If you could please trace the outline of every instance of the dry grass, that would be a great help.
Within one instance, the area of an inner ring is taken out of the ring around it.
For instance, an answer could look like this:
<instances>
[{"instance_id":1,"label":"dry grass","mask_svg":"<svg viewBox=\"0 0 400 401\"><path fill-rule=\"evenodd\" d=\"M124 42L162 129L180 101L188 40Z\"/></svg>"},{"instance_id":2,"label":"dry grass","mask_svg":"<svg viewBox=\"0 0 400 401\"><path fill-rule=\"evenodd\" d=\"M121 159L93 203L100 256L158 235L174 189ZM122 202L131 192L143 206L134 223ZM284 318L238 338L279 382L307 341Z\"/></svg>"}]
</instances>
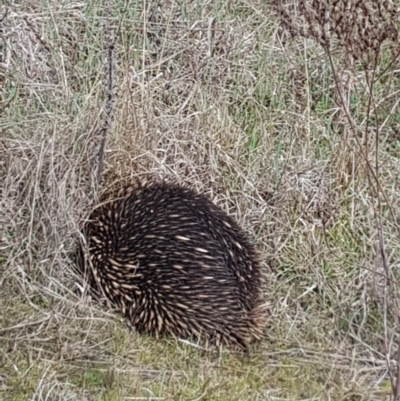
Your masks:
<instances>
[{"instance_id":1,"label":"dry grass","mask_svg":"<svg viewBox=\"0 0 400 401\"><path fill-rule=\"evenodd\" d=\"M376 400L390 399L383 323L385 282L374 215L376 204L356 141L335 101L334 81L322 49L308 39L290 41L270 9L261 1L106 1L74 2L27 0L9 3L8 14L1 23L0 66L0 185L2 197L0 205L0 397L5 400ZM179 179L210 195L253 235L265 257L266 297L271 303L271 321L264 342L246 355L225 351L218 355L171 339L159 341L130 332L116 314L103 310L80 295L73 257L80 224L96 200L95 165L106 94L105 57L107 44L115 34L113 119L107 140L101 191L117 182L148 174ZM395 281L400 263L400 242L398 237L400 152L398 96L399 80L397 64L390 66L384 52L380 60L383 76L376 85L375 102L381 121L379 147L368 146L366 154L374 161L379 153L379 182L387 197L382 208L382 224L388 263ZM354 84L347 93L354 124L363 128L367 98L362 72L349 76ZM390 293L386 328L390 357L395 357L399 341L395 312L400 299L395 288Z\"/></svg>"}]
</instances>

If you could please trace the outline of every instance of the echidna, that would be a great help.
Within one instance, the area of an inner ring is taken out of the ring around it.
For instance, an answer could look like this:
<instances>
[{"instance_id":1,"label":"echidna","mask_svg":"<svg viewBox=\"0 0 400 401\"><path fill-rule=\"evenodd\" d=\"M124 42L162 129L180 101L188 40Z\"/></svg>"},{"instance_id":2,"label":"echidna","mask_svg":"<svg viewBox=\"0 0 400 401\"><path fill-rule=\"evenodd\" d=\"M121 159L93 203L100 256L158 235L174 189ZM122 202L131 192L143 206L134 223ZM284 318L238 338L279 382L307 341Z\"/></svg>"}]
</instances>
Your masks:
<instances>
[{"instance_id":1,"label":"echidna","mask_svg":"<svg viewBox=\"0 0 400 401\"><path fill-rule=\"evenodd\" d=\"M136 329L157 336L168 334L183 338L197 338L203 342L245 348L251 341L260 340L264 323L264 313L261 304L261 274L258 253L238 224L205 196L179 185L162 182L151 182L123 187L115 198L95 209L84 229L89 257L85 270L90 286L105 297L122 312Z\"/></svg>"}]
</instances>

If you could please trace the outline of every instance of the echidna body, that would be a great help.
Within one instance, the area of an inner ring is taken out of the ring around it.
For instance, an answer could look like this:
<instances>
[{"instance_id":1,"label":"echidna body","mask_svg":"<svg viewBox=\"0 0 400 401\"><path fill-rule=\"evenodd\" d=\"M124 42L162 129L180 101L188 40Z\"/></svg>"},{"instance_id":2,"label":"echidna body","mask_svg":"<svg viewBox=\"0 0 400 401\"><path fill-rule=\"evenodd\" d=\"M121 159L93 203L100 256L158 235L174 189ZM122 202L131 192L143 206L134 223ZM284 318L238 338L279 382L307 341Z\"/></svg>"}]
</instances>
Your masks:
<instances>
[{"instance_id":1,"label":"echidna body","mask_svg":"<svg viewBox=\"0 0 400 401\"><path fill-rule=\"evenodd\" d=\"M85 229L86 240L90 257L86 270L90 285L109 299L111 303L118 307L136 329L158 336L168 334L183 338L194 337L209 343L246 347L251 341L260 339L264 321L261 303L261 273L257 252L237 223L207 198L179 185L154 182L149 184L124 187L112 201L104 204L94 211Z\"/></svg>"}]
</instances>

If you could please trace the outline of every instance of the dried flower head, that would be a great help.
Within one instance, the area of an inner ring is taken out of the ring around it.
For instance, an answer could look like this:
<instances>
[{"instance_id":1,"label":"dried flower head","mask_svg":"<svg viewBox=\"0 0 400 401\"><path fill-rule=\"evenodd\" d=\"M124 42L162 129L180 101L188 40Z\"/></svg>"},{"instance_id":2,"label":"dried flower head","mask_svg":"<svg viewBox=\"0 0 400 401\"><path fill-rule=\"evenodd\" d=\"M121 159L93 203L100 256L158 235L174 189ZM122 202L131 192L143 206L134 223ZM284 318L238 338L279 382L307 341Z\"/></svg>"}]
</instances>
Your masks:
<instances>
[{"instance_id":1,"label":"dried flower head","mask_svg":"<svg viewBox=\"0 0 400 401\"><path fill-rule=\"evenodd\" d=\"M368 65L371 61L375 60L383 42L387 41L398 50L399 44L399 33L398 29L399 13L398 7L392 2L385 0L300 0L296 1L290 0L273 0L272 5L278 16L283 27L294 36L298 35L313 39L327 51L342 50L347 57L349 56Z\"/></svg>"}]
</instances>

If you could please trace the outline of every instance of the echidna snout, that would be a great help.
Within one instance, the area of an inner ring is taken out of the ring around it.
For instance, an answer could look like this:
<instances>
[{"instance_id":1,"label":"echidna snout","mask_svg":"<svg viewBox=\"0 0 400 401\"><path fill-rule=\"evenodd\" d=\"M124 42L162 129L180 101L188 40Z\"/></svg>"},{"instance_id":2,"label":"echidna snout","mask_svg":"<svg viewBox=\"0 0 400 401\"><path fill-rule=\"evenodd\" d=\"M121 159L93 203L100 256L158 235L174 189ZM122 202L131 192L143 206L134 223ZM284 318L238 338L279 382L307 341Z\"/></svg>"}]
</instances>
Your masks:
<instances>
[{"instance_id":1,"label":"echidna snout","mask_svg":"<svg viewBox=\"0 0 400 401\"><path fill-rule=\"evenodd\" d=\"M264 321L261 303L261 275L259 259L256 250L238 224L207 198L179 185L153 182L145 185L124 187L114 199L95 209L85 227L85 233L90 261L86 265L86 273L90 285L104 296L123 313L137 330L157 336L168 334L183 338L194 337L207 342L244 347L254 340L260 340Z\"/></svg>"}]
</instances>

